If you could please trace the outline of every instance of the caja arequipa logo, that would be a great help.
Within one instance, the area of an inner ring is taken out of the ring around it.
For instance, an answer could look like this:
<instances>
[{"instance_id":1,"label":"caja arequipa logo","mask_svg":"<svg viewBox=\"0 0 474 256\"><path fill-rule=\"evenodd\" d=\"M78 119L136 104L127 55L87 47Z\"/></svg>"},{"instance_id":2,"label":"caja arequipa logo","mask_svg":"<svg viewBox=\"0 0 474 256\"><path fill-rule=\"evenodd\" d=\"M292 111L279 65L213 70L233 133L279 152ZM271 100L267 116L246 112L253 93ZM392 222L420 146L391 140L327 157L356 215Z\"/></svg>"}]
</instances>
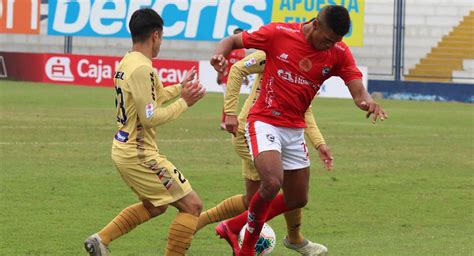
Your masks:
<instances>
[{"instance_id":1,"label":"caja arequipa logo","mask_svg":"<svg viewBox=\"0 0 474 256\"><path fill-rule=\"evenodd\" d=\"M53 57L49 58L45 66L45 72L49 79L53 80L54 81L59 81L70 82L74 81L74 77L71 71L70 64L71 64L71 60L67 57Z\"/></svg>"}]
</instances>

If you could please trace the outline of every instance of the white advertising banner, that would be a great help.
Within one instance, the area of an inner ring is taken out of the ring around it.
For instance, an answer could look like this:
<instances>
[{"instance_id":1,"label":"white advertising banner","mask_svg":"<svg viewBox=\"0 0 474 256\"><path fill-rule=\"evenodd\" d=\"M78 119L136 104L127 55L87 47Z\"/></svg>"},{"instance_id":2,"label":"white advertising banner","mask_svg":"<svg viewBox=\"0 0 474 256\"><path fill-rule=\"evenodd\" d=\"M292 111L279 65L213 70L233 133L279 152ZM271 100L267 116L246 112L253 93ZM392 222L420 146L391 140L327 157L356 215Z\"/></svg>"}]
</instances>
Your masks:
<instances>
[{"instance_id":1,"label":"white advertising banner","mask_svg":"<svg viewBox=\"0 0 474 256\"><path fill-rule=\"evenodd\" d=\"M324 82L319 92L319 97L338 98L352 98L348 89L341 78L337 77L332 77ZM217 73L208 61L199 61L199 76L202 84L205 85L207 92L223 92L222 87L217 84ZM368 72L367 67L363 66L358 66L363 75L363 84L367 90L368 76ZM253 83L253 76L249 76L249 85L242 85L241 93L249 94Z\"/></svg>"}]
</instances>

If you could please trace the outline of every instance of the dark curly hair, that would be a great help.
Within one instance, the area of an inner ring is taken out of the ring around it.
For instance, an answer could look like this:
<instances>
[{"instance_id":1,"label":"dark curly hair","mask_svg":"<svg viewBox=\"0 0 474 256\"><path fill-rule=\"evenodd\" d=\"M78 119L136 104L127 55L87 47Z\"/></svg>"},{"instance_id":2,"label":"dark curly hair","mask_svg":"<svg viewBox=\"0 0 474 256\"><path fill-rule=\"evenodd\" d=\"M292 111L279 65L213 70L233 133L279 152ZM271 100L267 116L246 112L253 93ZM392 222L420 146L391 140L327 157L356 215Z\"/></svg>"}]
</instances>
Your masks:
<instances>
[{"instance_id":1,"label":"dark curly hair","mask_svg":"<svg viewBox=\"0 0 474 256\"><path fill-rule=\"evenodd\" d=\"M325 25L330 29L336 34L340 36L345 36L349 31L351 22L349 14L346 8L342 6L336 5L329 5L322 8L318 14L317 18L319 22Z\"/></svg>"}]
</instances>

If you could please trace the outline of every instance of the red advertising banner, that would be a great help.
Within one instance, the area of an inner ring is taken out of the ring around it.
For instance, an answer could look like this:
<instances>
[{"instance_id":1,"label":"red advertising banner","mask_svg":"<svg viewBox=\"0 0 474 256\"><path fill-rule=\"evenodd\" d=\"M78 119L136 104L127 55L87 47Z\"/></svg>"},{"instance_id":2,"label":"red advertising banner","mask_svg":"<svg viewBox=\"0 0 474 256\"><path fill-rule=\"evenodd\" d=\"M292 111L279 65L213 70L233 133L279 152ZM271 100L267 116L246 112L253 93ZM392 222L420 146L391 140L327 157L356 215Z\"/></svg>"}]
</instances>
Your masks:
<instances>
[{"instance_id":1,"label":"red advertising banner","mask_svg":"<svg viewBox=\"0 0 474 256\"><path fill-rule=\"evenodd\" d=\"M119 63L122 57L97 56L62 54L47 54L25 53L0 52L0 76L9 79L53 83L98 86L113 86L113 79L116 67ZM179 83L185 76L188 71L194 66L197 72L199 72L199 61L169 60L153 60L153 66L160 77L164 85L169 85ZM6 73L2 75L4 69Z\"/></svg>"}]
</instances>

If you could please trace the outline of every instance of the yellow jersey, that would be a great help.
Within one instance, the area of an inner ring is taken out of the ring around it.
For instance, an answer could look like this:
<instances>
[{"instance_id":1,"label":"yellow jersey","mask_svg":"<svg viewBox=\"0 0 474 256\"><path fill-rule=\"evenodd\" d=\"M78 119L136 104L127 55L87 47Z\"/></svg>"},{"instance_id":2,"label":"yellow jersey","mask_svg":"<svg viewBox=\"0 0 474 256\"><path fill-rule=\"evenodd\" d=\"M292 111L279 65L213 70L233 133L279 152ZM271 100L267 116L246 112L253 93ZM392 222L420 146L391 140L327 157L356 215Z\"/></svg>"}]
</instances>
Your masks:
<instances>
[{"instance_id":1,"label":"yellow jersey","mask_svg":"<svg viewBox=\"0 0 474 256\"><path fill-rule=\"evenodd\" d=\"M115 161L124 162L131 162L142 163L160 155L156 143L156 132L155 127L175 119L188 109L187 103L181 98L163 108L162 105L180 95L181 89L181 84L164 87L152 65L152 61L140 52L128 52L120 62L114 76L114 81L116 93L116 119L118 129L113 139L112 152L112 157Z\"/></svg>"},{"instance_id":2,"label":"yellow jersey","mask_svg":"<svg viewBox=\"0 0 474 256\"><path fill-rule=\"evenodd\" d=\"M245 129L245 126L250 109L260 94L260 81L265 68L265 64L266 56L264 51L257 50L232 66L229 74L226 91L226 96L224 100L224 112L228 115L237 115L239 102L239 96L243 78L251 74L257 74L253 84L252 89L242 108L238 117L239 126L238 129L243 133ZM324 139L317 125L310 105L305 114L305 120L307 128L305 130L305 134L315 148L317 148L322 144L326 144Z\"/></svg>"}]
</instances>

